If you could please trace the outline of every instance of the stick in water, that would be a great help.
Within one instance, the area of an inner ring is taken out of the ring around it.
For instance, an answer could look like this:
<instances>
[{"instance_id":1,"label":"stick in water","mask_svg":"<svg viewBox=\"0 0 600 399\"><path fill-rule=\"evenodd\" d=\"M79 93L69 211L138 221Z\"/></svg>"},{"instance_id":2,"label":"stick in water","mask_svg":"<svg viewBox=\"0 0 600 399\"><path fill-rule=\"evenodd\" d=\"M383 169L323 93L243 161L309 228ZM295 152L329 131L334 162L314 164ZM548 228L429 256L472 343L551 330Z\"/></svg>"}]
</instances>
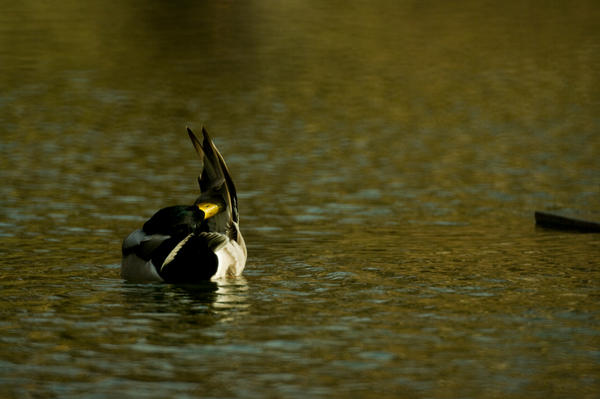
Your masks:
<instances>
[{"instance_id":1,"label":"stick in water","mask_svg":"<svg viewBox=\"0 0 600 399\"><path fill-rule=\"evenodd\" d=\"M561 230L573 230L583 232L600 232L600 223L592 222L550 213L547 212L535 211L535 216L536 224L543 227Z\"/></svg>"}]
</instances>

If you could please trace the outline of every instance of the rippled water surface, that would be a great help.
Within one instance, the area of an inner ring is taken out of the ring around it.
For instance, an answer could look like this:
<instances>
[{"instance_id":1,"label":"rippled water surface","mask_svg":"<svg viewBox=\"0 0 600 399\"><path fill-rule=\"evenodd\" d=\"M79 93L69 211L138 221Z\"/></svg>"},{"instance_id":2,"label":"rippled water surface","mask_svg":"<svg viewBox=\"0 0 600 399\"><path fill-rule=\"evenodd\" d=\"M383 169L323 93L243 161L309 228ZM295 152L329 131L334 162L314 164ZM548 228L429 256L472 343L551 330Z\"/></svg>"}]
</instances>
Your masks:
<instances>
[{"instance_id":1,"label":"rippled water surface","mask_svg":"<svg viewBox=\"0 0 600 399\"><path fill-rule=\"evenodd\" d=\"M595 2L416 2L404 1L90 2L0 1L0 389L2 398L265 398L393 397L412 398L598 398L600 394L600 236L535 228L534 209L559 211L600 220L600 10ZM184 128L207 126L226 159L238 186L243 229L250 255L243 278L198 286L126 283L119 278L121 240L161 207L195 200L199 165Z\"/></svg>"}]
</instances>

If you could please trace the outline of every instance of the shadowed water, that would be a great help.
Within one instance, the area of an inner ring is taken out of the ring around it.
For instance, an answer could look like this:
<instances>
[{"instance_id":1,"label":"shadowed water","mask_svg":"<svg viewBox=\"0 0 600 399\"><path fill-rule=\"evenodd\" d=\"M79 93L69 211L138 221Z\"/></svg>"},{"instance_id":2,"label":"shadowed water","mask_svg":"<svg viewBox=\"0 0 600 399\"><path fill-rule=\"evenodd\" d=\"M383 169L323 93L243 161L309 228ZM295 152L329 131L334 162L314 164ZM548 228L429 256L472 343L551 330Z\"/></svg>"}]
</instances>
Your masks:
<instances>
[{"instance_id":1,"label":"shadowed water","mask_svg":"<svg viewBox=\"0 0 600 399\"><path fill-rule=\"evenodd\" d=\"M3 2L0 29L0 395L7 398L382 397L429 398L594 398L600 396L600 236L534 228L533 210L544 208L600 221L599 9L594 2L510 2L498 5L476 2L242 2L32 2ZM120 241L161 207L195 200L200 166L184 129L208 127L229 166L239 193L241 224L250 255L243 278L197 286L125 283L119 278Z\"/></svg>"}]
</instances>

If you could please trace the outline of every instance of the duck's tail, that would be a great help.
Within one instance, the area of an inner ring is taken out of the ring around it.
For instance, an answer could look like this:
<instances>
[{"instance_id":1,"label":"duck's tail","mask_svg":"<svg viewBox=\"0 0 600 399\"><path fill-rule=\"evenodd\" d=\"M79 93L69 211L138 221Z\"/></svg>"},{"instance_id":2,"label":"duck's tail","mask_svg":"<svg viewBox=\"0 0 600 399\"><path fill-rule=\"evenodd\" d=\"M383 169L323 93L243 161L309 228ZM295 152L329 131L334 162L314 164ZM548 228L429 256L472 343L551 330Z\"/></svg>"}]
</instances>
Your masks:
<instances>
[{"instance_id":1,"label":"duck's tail","mask_svg":"<svg viewBox=\"0 0 600 399\"><path fill-rule=\"evenodd\" d=\"M202 173L198 179L201 194L196 201L196 205L205 202L211 202L217 200L222 201L225 208L231 212L231 217L234 222L238 222L239 217L238 213L236 189L225 162L222 156L214 144L205 128L202 128L203 138L202 143L195 135L190 128L186 129L193 144L203 163Z\"/></svg>"}]
</instances>

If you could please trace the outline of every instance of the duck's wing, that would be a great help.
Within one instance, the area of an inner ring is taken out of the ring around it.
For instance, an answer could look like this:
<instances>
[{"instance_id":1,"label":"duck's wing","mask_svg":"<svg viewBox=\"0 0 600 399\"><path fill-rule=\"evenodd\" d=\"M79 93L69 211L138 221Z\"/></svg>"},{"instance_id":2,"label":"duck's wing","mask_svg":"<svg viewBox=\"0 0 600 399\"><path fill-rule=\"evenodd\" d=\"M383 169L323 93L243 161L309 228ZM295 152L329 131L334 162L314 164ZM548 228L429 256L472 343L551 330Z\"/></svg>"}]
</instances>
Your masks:
<instances>
[{"instance_id":1,"label":"duck's wing","mask_svg":"<svg viewBox=\"0 0 600 399\"><path fill-rule=\"evenodd\" d=\"M144 225L142 229L137 230L132 233L123 241L122 252L122 275L126 280L135 281L162 281L162 277L158 273L162 264L179 242L192 232L196 230L203 220L204 216L196 207L182 205L164 208L155 213Z\"/></svg>"},{"instance_id":2,"label":"duck's wing","mask_svg":"<svg viewBox=\"0 0 600 399\"><path fill-rule=\"evenodd\" d=\"M171 237L170 235L158 234L149 234L140 229L138 229L130 234L124 241L122 247L122 253L124 257L130 254L134 253L142 259L147 261L151 259L154 252L163 242Z\"/></svg>"},{"instance_id":3,"label":"duck's wing","mask_svg":"<svg viewBox=\"0 0 600 399\"><path fill-rule=\"evenodd\" d=\"M239 218L236 189L227 166L222 156L213 142L205 128L202 128L203 138L202 143L195 135L189 127L187 130L193 144L203 163L203 167L201 175L198 180L200 188L201 194L196 201L196 205L203 202L220 201L225 208L224 210L230 217L231 221L238 222Z\"/></svg>"},{"instance_id":4,"label":"duck's wing","mask_svg":"<svg viewBox=\"0 0 600 399\"><path fill-rule=\"evenodd\" d=\"M156 234L149 234L139 229L130 234L123 242L122 249L121 277L126 280L134 282L151 281L163 281L163 279L159 274L154 264L153 259L158 249L171 239L170 235Z\"/></svg>"}]
</instances>

